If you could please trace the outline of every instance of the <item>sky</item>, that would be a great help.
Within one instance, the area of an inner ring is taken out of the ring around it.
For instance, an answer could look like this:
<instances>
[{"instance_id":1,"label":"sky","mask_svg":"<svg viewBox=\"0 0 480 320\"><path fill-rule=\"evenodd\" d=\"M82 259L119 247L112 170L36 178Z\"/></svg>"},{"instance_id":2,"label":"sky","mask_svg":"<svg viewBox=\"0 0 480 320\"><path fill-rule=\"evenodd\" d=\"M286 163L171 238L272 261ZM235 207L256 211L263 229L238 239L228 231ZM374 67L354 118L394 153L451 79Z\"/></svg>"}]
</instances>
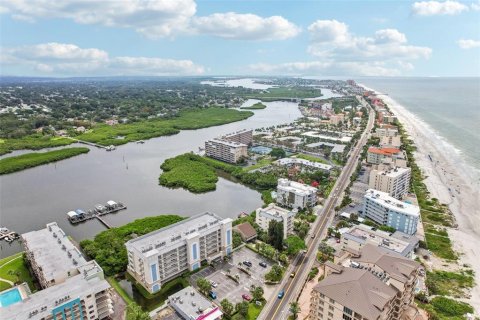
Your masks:
<instances>
[{"instance_id":1,"label":"sky","mask_svg":"<svg viewBox=\"0 0 480 320\"><path fill-rule=\"evenodd\" d=\"M480 76L480 0L462 2L454 0L440 1L314 1L267 1L133 0L5 0L0 3L0 75L29 76L147 76L184 75L188 76L233 75L357 76Z\"/></svg>"}]
</instances>

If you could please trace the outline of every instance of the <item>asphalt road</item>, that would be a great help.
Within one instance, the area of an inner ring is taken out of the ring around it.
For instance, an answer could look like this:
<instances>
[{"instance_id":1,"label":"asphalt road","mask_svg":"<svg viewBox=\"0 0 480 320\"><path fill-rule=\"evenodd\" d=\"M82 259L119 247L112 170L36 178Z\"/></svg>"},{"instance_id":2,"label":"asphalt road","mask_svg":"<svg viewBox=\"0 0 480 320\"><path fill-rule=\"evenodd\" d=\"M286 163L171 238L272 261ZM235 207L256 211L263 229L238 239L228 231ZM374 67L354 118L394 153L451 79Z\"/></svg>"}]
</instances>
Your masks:
<instances>
[{"instance_id":1,"label":"asphalt road","mask_svg":"<svg viewBox=\"0 0 480 320\"><path fill-rule=\"evenodd\" d=\"M322 238L328 227L328 221L330 221L335 212L334 208L341 195L350 182L350 178L357 165L360 153L368 138L368 134L373 127L374 121L374 114L372 109L366 105L364 100L360 99L363 105L369 109L369 118L366 129L352 151L346 165L342 171L332 191L326 201L319 219L317 220L312 228L315 235L314 239L309 238L310 242L307 245L307 251L298 255L290 266L279 288L276 293L275 298L270 300L264 308L258 318L268 320L287 319L289 312L291 302L296 301L301 290L306 281L307 276L315 260L318 246ZM284 296L281 300L276 297L282 288L285 292ZM291 279L290 274L295 271L295 277Z\"/></svg>"}]
</instances>

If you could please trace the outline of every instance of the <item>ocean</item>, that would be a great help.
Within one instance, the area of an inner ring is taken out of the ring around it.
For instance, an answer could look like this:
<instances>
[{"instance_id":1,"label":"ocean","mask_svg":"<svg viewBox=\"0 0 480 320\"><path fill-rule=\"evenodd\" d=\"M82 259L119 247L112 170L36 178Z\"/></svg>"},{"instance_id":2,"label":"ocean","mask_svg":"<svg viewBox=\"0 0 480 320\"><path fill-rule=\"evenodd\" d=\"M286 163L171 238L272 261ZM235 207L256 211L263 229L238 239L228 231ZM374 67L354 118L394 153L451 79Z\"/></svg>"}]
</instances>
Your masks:
<instances>
[{"instance_id":1,"label":"ocean","mask_svg":"<svg viewBox=\"0 0 480 320\"><path fill-rule=\"evenodd\" d=\"M474 168L478 173L480 169L480 78L443 78L365 78L357 79L358 82L387 95L427 124L459 153L467 165Z\"/></svg>"}]
</instances>

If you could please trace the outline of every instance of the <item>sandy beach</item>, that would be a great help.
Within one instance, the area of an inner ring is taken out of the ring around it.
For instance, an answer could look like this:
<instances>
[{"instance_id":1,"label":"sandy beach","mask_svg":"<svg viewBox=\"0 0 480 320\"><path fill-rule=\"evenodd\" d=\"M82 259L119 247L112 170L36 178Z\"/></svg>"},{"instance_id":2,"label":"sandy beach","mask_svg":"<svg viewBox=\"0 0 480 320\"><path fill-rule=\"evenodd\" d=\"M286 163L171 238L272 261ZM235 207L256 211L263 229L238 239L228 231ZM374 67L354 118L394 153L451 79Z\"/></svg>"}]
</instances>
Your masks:
<instances>
[{"instance_id":1,"label":"sandy beach","mask_svg":"<svg viewBox=\"0 0 480 320\"><path fill-rule=\"evenodd\" d=\"M426 178L425 183L432 197L438 198L440 202L448 205L456 220L458 228L448 228L448 232L453 242L453 247L460 255L459 265L468 264L475 272L476 285L471 291L471 299L463 299L475 308L476 314L480 314L480 193L480 187L478 171L468 166L462 158L460 153L435 132L431 127L388 96L382 96L383 100L396 115L405 128L417 147L415 154L415 160Z\"/></svg>"}]
</instances>

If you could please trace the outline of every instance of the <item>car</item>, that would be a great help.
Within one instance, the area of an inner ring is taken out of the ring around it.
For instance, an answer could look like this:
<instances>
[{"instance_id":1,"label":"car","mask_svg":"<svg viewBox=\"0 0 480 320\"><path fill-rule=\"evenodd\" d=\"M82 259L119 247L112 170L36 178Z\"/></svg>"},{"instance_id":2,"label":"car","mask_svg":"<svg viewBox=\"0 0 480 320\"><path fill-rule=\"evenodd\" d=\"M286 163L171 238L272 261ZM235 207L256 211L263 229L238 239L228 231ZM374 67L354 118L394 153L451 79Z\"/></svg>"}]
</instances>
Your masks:
<instances>
[{"instance_id":1,"label":"car","mask_svg":"<svg viewBox=\"0 0 480 320\"><path fill-rule=\"evenodd\" d=\"M209 295L212 299L216 299L217 297L216 293L212 291L211 292L210 290Z\"/></svg>"},{"instance_id":2,"label":"car","mask_svg":"<svg viewBox=\"0 0 480 320\"><path fill-rule=\"evenodd\" d=\"M294 278L296 274L295 272L292 272L290 275L291 278Z\"/></svg>"},{"instance_id":3,"label":"car","mask_svg":"<svg viewBox=\"0 0 480 320\"><path fill-rule=\"evenodd\" d=\"M215 288L219 285L214 281L210 281L211 286L214 288Z\"/></svg>"},{"instance_id":4,"label":"car","mask_svg":"<svg viewBox=\"0 0 480 320\"><path fill-rule=\"evenodd\" d=\"M252 263L249 261L243 261L243 264L249 267L252 267Z\"/></svg>"},{"instance_id":5,"label":"car","mask_svg":"<svg viewBox=\"0 0 480 320\"><path fill-rule=\"evenodd\" d=\"M242 294L242 298L247 301L250 301L252 298L247 294Z\"/></svg>"},{"instance_id":6,"label":"car","mask_svg":"<svg viewBox=\"0 0 480 320\"><path fill-rule=\"evenodd\" d=\"M267 268L267 264L263 261L259 263L259 265L265 268Z\"/></svg>"},{"instance_id":7,"label":"car","mask_svg":"<svg viewBox=\"0 0 480 320\"><path fill-rule=\"evenodd\" d=\"M313 240L315 238L315 234L312 234L311 237Z\"/></svg>"},{"instance_id":8,"label":"car","mask_svg":"<svg viewBox=\"0 0 480 320\"><path fill-rule=\"evenodd\" d=\"M282 299L285 293L285 292L283 289L279 292L278 297L280 299Z\"/></svg>"},{"instance_id":9,"label":"car","mask_svg":"<svg viewBox=\"0 0 480 320\"><path fill-rule=\"evenodd\" d=\"M336 239L336 243L340 243L340 239Z\"/></svg>"}]
</instances>

